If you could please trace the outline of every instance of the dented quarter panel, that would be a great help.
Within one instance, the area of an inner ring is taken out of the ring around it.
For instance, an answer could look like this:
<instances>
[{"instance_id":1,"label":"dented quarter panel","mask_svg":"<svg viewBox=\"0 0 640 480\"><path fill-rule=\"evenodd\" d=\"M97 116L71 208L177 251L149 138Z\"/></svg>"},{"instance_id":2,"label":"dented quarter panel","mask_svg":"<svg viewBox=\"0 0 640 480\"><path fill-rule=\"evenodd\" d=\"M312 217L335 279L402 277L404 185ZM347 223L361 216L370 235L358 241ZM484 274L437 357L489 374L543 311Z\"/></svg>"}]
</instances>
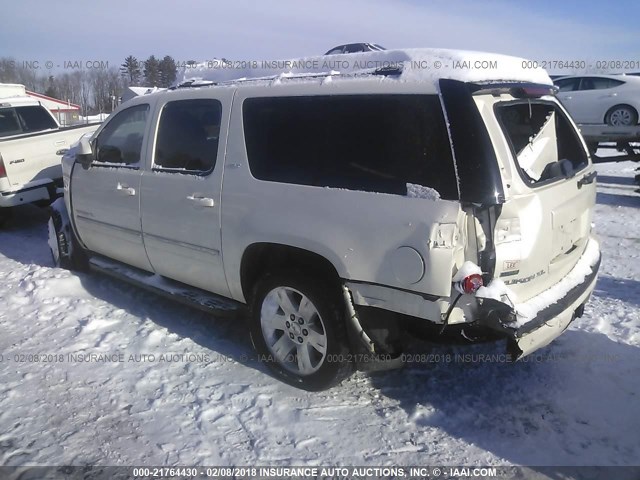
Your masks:
<instances>
[{"instance_id":1,"label":"dented quarter panel","mask_svg":"<svg viewBox=\"0 0 640 480\"><path fill-rule=\"evenodd\" d=\"M233 298L244 301L239 274L242 255L246 248L254 243L265 242L287 245L317 253L331 262L340 276L345 279L391 286L431 295L448 297L451 293L451 279L457 256L461 261L464 255L463 237L466 233L466 217L457 201L423 199L388 194L289 184L257 180L250 173L245 146L241 103L246 98L281 95L286 92L275 86L270 89L247 88L237 92L232 113L222 197L222 229L225 270ZM410 247L419 253L424 262L425 273L418 282L404 283L394 275L394 258L398 258L396 251L403 247ZM288 85L286 95L304 95L327 94L327 87ZM397 93L397 87L383 82L367 82L366 91L370 93ZM336 94L356 94L363 91L363 85L342 85L331 87ZM404 93L425 93L418 84ZM233 231L233 237L224 233Z\"/></svg>"}]
</instances>

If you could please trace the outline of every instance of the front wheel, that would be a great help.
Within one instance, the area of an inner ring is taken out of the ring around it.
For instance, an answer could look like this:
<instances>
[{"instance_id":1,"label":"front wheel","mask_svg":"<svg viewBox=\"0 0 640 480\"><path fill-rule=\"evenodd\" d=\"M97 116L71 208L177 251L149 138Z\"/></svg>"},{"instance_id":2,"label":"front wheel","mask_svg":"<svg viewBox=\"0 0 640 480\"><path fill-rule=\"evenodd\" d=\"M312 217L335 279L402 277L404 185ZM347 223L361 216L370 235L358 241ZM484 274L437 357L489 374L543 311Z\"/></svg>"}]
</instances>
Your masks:
<instances>
[{"instance_id":1,"label":"front wheel","mask_svg":"<svg viewBox=\"0 0 640 480\"><path fill-rule=\"evenodd\" d=\"M265 275L255 288L251 311L251 339L260 359L265 362L281 380L303 389L314 391L326 389L340 382L352 372L353 366L350 358L345 321L345 306L337 288L315 277L309 278L296 271Z\"/></svg>"},{"instance_id":2,"label":"front wheel","mask_svg":"<svg viewBox=\"0 0 640 480\"><path fill-rule=\"evenodd\" d=\"M55 266L70 270L86 270L88 263L86 255L76 240L66 215L57 209L53 208L48 223L48 242Z\"/></svg>"}]
</instances>

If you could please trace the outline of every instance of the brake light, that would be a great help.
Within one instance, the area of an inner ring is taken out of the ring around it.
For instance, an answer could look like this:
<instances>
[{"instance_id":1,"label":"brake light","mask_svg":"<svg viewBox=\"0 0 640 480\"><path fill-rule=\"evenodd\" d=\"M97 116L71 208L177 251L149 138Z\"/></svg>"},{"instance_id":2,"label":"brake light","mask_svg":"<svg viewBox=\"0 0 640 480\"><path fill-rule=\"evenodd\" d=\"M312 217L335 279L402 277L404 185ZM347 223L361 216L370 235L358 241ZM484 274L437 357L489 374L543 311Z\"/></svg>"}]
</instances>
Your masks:
<instances>
[{"instance_id":1,"label":"brake light","mask_svg":"<svg viewBox=\"0 0 640 480\"><path fill-rule=\"evenodd\" d=\"M466 294L472 294L476 292L479 288L483 286L483 280L481 275L477 274L472 274L467 276L460 281L456 287L460 291Z\"/></svg>"},{"instance_id":2,"label":"brake light","mask_svg":"<svg viewBox=\"0 0 640 480\"><path fill-rule=\"evenodd\" d=\"M472 262L466 260L453 278L453 287L459 292L463 294L474 294L479 288L483 286L482 272L480 268Z\"/></svg>"}]
</instances>

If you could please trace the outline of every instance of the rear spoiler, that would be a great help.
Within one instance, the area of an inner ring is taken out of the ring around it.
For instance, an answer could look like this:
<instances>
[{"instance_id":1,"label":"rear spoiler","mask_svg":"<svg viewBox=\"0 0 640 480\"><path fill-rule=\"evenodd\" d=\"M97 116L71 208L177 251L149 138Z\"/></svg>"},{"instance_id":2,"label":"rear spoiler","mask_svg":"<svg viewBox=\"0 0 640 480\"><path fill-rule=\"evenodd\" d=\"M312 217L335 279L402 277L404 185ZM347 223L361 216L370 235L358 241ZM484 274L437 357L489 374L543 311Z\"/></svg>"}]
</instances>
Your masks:
<instances>
[{"instance_id":1,"label":"rear spoiler","mask_svg":"<svg viewBox=\"0 0 640 480\"><path fill-rule=\"evenodd\" d=\"M472 83L468 84L470 92L474 95L490 94L496 96L504 94L508 94L516 98L539 98L546 95L555 95L559 89L554 85L532 83L512 82L503 82L501 83Z\"/></svg>"}]
</instances>

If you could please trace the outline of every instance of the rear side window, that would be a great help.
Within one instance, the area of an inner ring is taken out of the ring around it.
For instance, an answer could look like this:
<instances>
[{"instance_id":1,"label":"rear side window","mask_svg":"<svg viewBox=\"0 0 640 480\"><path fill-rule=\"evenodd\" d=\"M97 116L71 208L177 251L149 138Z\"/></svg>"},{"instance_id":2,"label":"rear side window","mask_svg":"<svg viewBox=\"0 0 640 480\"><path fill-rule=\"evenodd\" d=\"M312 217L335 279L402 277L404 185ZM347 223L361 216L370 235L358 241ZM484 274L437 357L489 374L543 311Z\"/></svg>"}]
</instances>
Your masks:
<instances>
[{"instance_id":1,"label":"rear side window","mask_svg":"<svg viewBox=\"0 0 640 480\"><path fill-rule=\"evenodd\" d=\"M51 129L55 129L58 127L55 121L50 114L46 111L44 107L38 106L26 106L22 107L17 107L16 110L23 124L25 132L31 133Z\"/></svg>"},{"instance_id":2,"label":"rear side window","mask_svg":"<svg viewBox=\"0 0 640 480\"><path fill-rule=\"evenodd\" d=\"M274 97L246 99L243 106L245 137L250 168L254 178L269 181L403 195L407 195L408 184L415 184L436 189L443 199L458 199L457 184L448 135L439 99L436 95L359 95L353 96Z\"/></svg>"},{"instance_id":3,"label":"rear side window","mask_svg":"<svg viewBox=\"0 0 640 480\"><path fill-rule=\"evenodd\" d=\"M586 77L581 80L580 90L596 90L612 88L621 85L625 82L617 80L606 78L596 77Z\"/></svg>"},{"instance_id":4,"label":"rear side window","mask_svg":"<svg viewBox=\"0 0 640 480\"><path fill-rule=\"evenodd\" d=\"M14 109L10 108L6 109L0 109L0 138L3 137L22 133L22 131L16 114Z\"/></svg>"},{"instance_id":5,"label":"rear side window","mask_svg":"<svg viewBox=\"0 0 640 480\"><path fill-rule=\"evenodd\" d=\"M588 162L587 154L578 137L577 133L563 113L551 102L514 102L496 105L496 115L509 142L518 167L524 179L530 184L536 184L564 177L569 177L586 166Z\"/></svg>"},{"instance_id":6,"label":"rear side window","mask_svg":"<svg viewBox=\"0 0 640 480\"><path fill-rule=\"evenodd\" d=\"M128 165L138 163L140 160L149 105L143 104L126 109L120 112L111 120L106 125L98 137L96 142L97 150L97 161L105 163L120 164Z\"/></svg>"},{"instance_id":7,"label":"rear side window","mask_svg":"<svg viewBox=\"0 0 640 480\"><path fill-rule=\"evenodd\" d=\"M156 143L154 166L158 168L188 172L207 172L213 170L215 165L219 139L222 107L219 101L211 99L196 99L169 102L164 107L161 114Z\"/></svg>"}]
</instances>

